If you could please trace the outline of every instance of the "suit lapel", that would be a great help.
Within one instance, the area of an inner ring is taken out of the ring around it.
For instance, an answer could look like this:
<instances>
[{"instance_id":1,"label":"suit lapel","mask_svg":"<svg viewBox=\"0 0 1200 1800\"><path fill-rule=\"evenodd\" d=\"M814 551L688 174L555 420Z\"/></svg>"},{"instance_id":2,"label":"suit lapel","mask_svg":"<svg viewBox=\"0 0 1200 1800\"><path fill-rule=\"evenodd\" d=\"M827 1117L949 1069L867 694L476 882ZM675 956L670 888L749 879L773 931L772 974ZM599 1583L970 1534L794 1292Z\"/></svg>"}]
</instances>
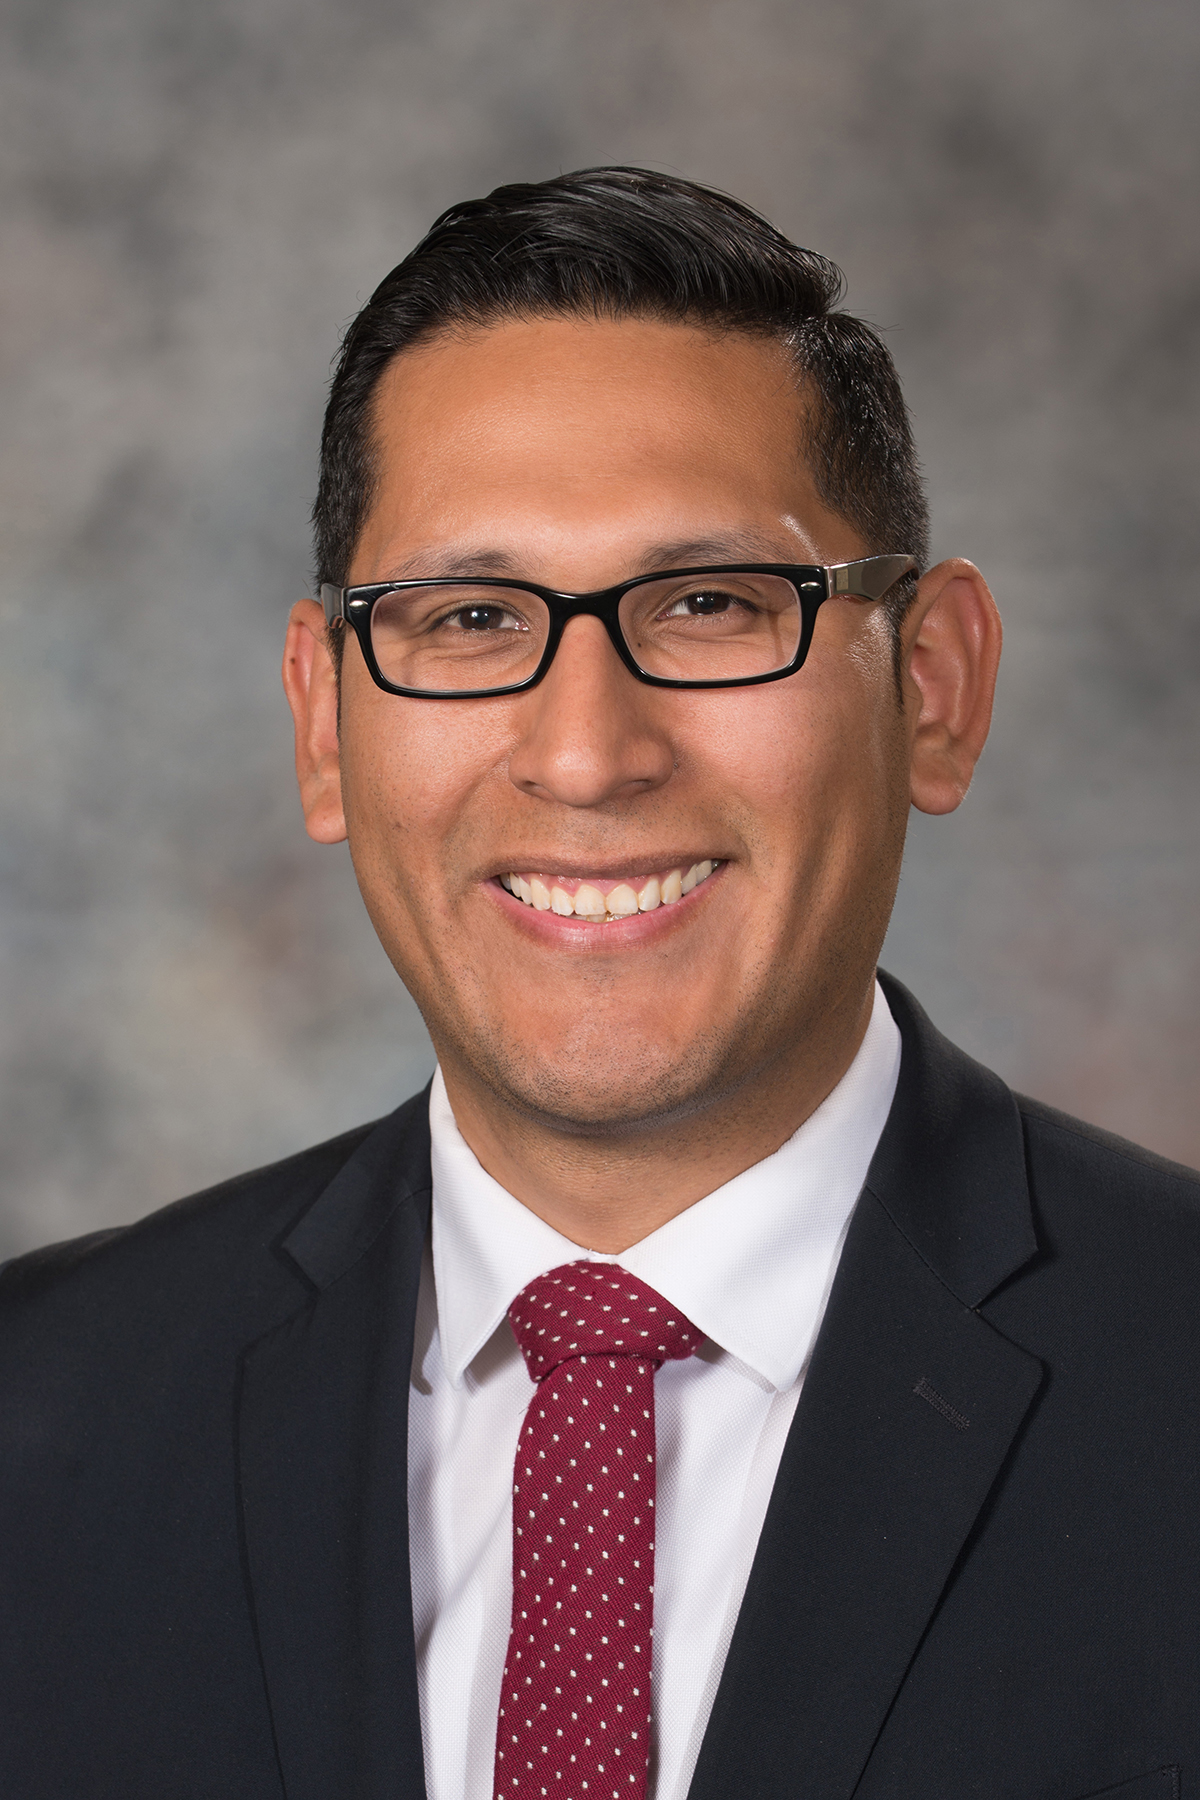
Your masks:
<instances>
[{"instance_id":1,"label":"suit lapel","mask_svg":"<svg viewBox=\"0 0 1200 1800\"><path fill-rule=\"evenodd\" d=\"M995 1332L975 1309L1035 1252L1019 1118L1005 1086L940 1039L904 991L888 982L888 997L905 1037L901 1080L893 1110L856 1211L785 1452L691 1789L690 1800L776 1800L795 1793L807 1800L844 1800L853 1793L889 1709L1043 1377L1039 1361Z\"/></svg>"},{"instance_id":2,"label":"suit lapel","mask_svg":"<svg viewBox=\"0 0 1200 1800\"><path fill-rule=\"evenodd\" d=\"M239 1416L240 1483L247 1569L287 1800L423 1800L424 1784L409 1575L406 1482L407 1405L416 1301L429 1200L429 1141L424 1095L376 1128L279 1248L304 1278L310 1296L298 1312L251 1346L244 1357Z\"/></svg>"}]
</instances>

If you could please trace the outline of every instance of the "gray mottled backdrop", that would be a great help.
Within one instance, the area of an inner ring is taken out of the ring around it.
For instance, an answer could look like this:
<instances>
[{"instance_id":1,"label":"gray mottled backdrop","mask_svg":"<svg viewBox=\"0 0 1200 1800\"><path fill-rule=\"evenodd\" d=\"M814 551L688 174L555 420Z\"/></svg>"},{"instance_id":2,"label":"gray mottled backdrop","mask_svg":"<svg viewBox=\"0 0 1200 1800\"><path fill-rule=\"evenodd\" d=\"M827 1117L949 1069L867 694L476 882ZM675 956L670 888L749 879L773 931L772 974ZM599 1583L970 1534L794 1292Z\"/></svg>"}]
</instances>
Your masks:
<instances>
[{"instance_id":1,"label":"gray mottled backdrop","mask_svg":"<svg viewBox=\"0 0 1200 1800\"><path fill-rule=\"evenodd\" d=\"M851 304L887 329L914 407L934 502L936 547L973 556L990 574L1008 625L1007 660L994 739L967 806L949 821L916 820L888 958L950 1033L1020 1086L1173 1155L1197 1161L1200 609L1197 510L1197 8L1178 0L439 0L6 0L0 68L3 227L2 581L2 1166L6 1248L102 1226L341 1129L395 1103L431 1065L421 1025L370 934L344 854L311 846L299 822L277 663L287 606L307 583L307 516L328 361L346 319L439 209L500 182L607 160L643 162L727 186L848 269Z\"/></svg>"}]
</instances>

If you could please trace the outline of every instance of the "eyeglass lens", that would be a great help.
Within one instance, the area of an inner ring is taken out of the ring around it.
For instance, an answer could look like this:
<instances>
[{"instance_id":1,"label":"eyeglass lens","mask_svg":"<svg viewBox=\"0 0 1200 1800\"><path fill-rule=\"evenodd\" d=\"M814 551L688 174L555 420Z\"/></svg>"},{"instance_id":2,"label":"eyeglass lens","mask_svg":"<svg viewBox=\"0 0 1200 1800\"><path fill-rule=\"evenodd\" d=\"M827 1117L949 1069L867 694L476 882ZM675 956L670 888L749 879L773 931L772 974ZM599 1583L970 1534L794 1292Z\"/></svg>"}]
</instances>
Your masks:
<instances>
[{"instance_id":1,"label":"eyeglass lens","mask_svg":"<svg viewBox=\"0 0 1200 1800\"><path fill-rule=\"evenodd\" d=\"M793 582L776 574L726 573L696 577L670 576L640 584L623 595L618 614L623 637L638 667L646 674L686 682L740 680L786 668L796 656L803 626L799 597ZM371 643L381 674L397 686L419 690L459 692L519 685L536 671L545 649L551 622L548 606L538 595L524 590L492 588L469 582L450 582L390 592L378 598L371 615Z\"/></svg>"}]
</instances>

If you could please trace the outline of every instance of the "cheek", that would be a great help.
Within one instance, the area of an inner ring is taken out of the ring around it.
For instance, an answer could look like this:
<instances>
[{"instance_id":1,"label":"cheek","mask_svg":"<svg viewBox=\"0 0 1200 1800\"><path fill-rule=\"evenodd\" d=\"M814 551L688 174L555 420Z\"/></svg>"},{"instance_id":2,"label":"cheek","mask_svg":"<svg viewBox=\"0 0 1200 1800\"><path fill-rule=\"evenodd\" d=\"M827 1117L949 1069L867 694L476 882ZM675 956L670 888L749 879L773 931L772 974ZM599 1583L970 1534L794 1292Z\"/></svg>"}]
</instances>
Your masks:
<instances>
[{"instance_id":1,"label":"cheek","mask_svg":"<svg viewBox=\"0 0 1200 1800\"><path fill-rule=\"evenodd\" d=\"M342 788L350 847L361 879L369 880L372 866L387 872L390 883L403 889L409 876L420 874L428 905L435 876L444 886L477 839L481 812L494 807L496 779L501 778L510 734L501 709L487 703L419 701L384 694L371 683L369 691L344 694L341 739Z\"/></svg>"},{"instance_id":2,"label":"cheek","mask_svg":"<svg viewBox=\"0 0 1200 1800\"><path fill-rule=\"evenodd\" d=\"M902 716L895 697L890 630L881 611L875 608L864 616L848 602L844 611L831 618L827 639L816 645L802 676L811 673L812 679L802 711L807 726L811 763L820 766L822 782L833 791L858 794L861 808L868 816L877 809L890 810L891 794L903 752Z\"/></svg>"},{"instance_id":3,"label":"cheek","mask_svg":"<svg viewBox=\"0 0 1200 1800\"><path fill-rule=\"evenodd\" d=\"M706 782L722 787L738 807L745 836L770 862L803 860L833 840L877 839L879 823L890 811L894 733L888 727L888 696L875 665L865 670L846 659L825 658L825 670L811 659L799 676L757 689L731 690L720 696L724 708L710 707L702 727L691 733L694 758L706 768Z\"/></svg>"}]
</instances>

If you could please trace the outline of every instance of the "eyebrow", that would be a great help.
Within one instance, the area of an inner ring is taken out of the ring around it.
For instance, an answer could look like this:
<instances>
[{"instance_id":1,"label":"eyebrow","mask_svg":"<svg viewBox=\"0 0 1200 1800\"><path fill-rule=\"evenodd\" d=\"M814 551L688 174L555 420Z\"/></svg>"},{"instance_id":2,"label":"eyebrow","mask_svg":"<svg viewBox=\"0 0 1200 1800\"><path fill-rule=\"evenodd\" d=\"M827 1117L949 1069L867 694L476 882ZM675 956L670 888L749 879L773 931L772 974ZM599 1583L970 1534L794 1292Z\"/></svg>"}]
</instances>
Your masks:
<instances>
[{"instance_id":1,"label":"eyebrow","mask_svg":"<svg viewBox=\"0 0 1200 1800\"><path fill-rule=\"evenodd\" d=\"M629 576L677 568L744 561L755 562L790 562L788 554L763 534L751 531L733 531L710 537L679 540L651 547L630 565ZM477 578L488 576L536 579L511 551L498 546L469 548L451 545L417 552L380 576L380 580Z\"/></svg>"}]
</instances>

